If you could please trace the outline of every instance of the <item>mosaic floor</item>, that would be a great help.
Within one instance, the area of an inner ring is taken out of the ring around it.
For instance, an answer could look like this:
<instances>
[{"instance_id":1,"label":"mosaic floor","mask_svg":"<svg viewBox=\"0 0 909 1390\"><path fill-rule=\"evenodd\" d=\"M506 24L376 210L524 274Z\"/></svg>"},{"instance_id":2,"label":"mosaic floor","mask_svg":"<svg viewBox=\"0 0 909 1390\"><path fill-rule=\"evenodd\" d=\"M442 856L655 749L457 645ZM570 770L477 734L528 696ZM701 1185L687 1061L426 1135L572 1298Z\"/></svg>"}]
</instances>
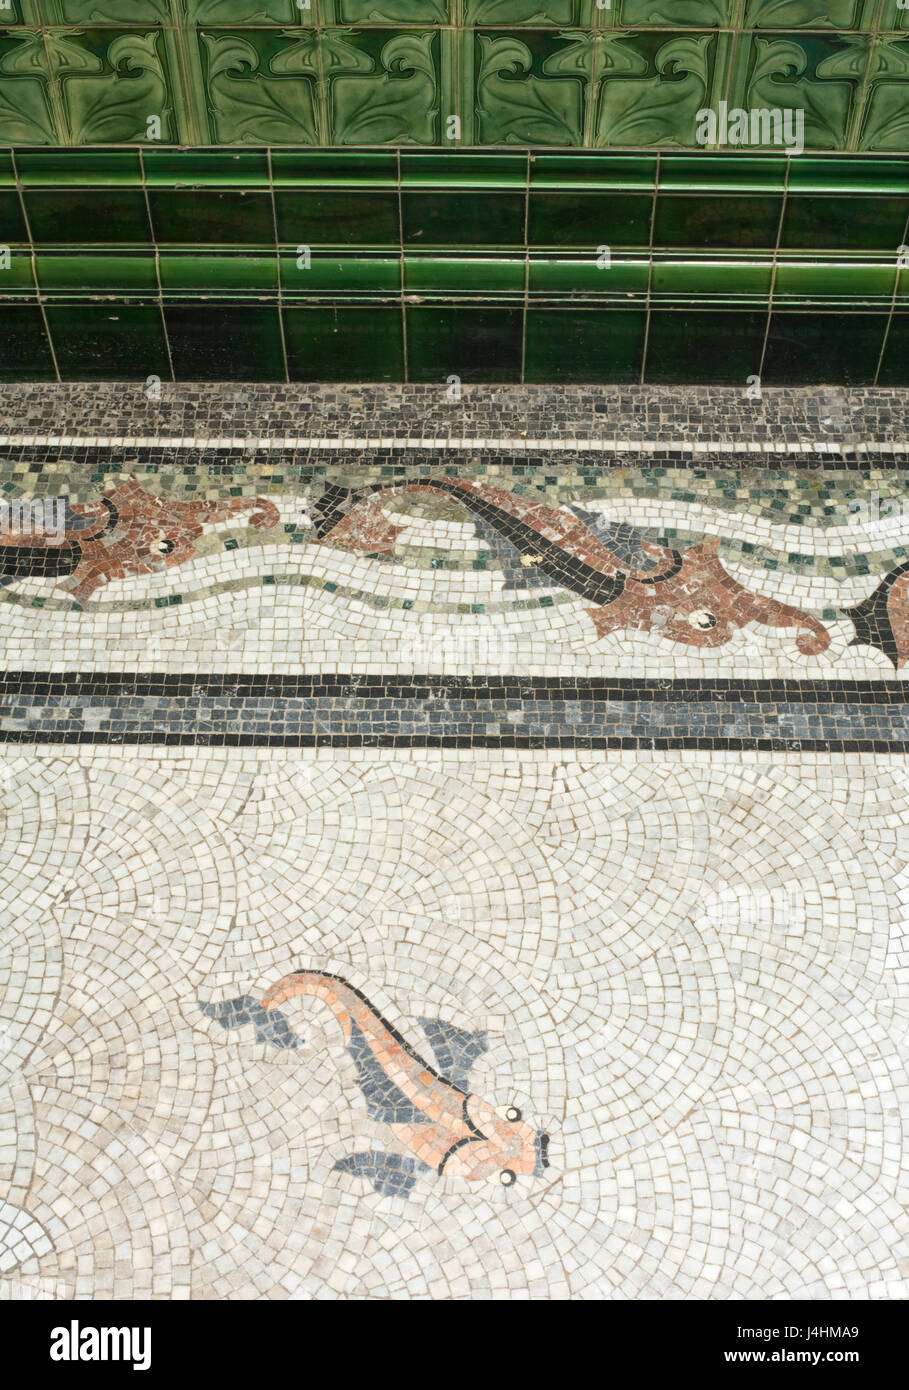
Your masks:
<instances>
[{"instance_id":1,"label":"mosaic floor","mask_svg":"<svg viewBox=\"0 0 909 1390\"><path fill-rule=\"evenodd\" d=\"M0 393L0 739L2 1014L0 1029L0 1295L19 1299L902 1299L909 1293L909 1189L904 1132L909 1046L909 421L899 393L770 393L758 416L734 391L614 397L607 419L585 393L476 393L448 429L432 422L433 399L324 391L293 404L290 393L176 393L151 417L122 389Z\"/></svg>"}]
</instances>

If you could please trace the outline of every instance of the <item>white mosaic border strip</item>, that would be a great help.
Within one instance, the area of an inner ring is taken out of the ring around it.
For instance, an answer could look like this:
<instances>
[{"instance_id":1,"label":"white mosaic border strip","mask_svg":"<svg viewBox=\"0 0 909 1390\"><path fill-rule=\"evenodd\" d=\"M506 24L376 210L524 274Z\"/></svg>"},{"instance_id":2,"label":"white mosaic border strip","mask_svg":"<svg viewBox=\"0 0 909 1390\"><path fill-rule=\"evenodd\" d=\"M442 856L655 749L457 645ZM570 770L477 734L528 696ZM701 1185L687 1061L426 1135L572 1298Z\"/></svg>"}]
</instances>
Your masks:
<instances>
[{"instance_id":1,"label":"white mosaic border strip","mask_svg":"<svg viewBox=\"0 0 909 1390\"><path fill-rule=\"evenodd\" d=\"M338 451L374 449L463 451L473 449L519 452L534 450L639 453L652 450L681 451L696 455L720 452L739 454L873 454L909 453L909 441L880 442L788 441L697 440L566 438L401 437L391 436L343 437L300 436L264 437L121 436L0 434L0 447L49 447L112 448L123 447L200 450L238 449L268 451L333 450Z\"/></svg>"}]
</instances>

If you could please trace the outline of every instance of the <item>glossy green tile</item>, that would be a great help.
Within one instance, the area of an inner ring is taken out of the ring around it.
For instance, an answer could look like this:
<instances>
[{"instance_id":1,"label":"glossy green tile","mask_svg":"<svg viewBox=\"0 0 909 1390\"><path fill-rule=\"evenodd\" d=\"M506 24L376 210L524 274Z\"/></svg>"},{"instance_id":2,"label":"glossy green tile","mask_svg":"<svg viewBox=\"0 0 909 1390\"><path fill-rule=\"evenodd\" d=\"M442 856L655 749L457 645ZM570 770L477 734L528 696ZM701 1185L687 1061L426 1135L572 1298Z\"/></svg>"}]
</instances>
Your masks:
<instances>
[{"instance_id":1,"label":"glossy green tile","mask_svg":"<svg viewBox=\"0 0 909 1390\"><path fill-rule=\"evenodd\" d=\"M681 192L698 190L704 193L783 193L791 176L791 162L782 157L737 150L733 153L712 153L704 151L692 156L674 155L661 160L659 183L661 192Z\"/></svg>"},{"instance_id":2,"label":"glossy green tile","mask_svg":"<svg viewBox=\"0 0 909 1390\"><path fill-rule=\"evenodd\" d=\"M771 319L763 375L766 384L795 386L804 384L871 385L874 380L888 317L886 313L839 313L795 312L774 312Z\"/></svg>"},{"instance_id":3,"label":"glossy green tile","mask_svg":"<svg viewBox=\"0 0 909 1390\"><path fill-rule=\"evenodd\" d=\"M274 220L270 195L258 192L192 190L172 191L150 189L148 195L155 238L163 244L180 245L223 245L274 246Z\"/></svg>"},{"instance_id":4,"label":"glossy green tile","mask_svg":"<svg viewBox=\"0 0 909 1390\"><path fill-rule=\"evenodd\" d=\"M432 145L441 140L441 35L427 29L400 30L390 29L332 30L322 36L319 47L320 70L332 73L327 99L326 118L328 143L341 146L413 143Z\"/></svg>"},{"instance_id":5,"label":"glossy green tile","mask_svg":"<svg viewBox=\"0 0 909 1390\"><path fill-rule=\"evenodd\" d=\"M428 247L443 246L517 246L524 244L525 222L525 199L523 194L477 193L458 194L407 192L402 195L402 212L405 243Z\"/></svg>"},{"instance_id":6,"label":"glossy green tile","mask_svg":"<svg viewBox=\"0 0 909 1390\"><path fill-rule=\"evenodd\" d=\"M786 257L780 257L774 291L775 297L799 296L816 301L823 298L840 299L845 303L877 298L889 302L893 295L897 276L895 249L891 260L859 260L849 261L834 259L823 261L792 260Z\"/></svg>"},{"instance_id":7,"label":"glossy green tile","mask_svg":"<svg viewBox=\"0 0 909 1390\"><path fill-rule=\"evenodd\" d=\"M401 184L404 189L421 189L429 191L452 191L463 188L510 190L524 192L527 186L529 160L526 152L503 153L465 149L449 153L434 151L410 151L403 149L400 155Z\"/></svg>"},{"instance_id":8,"label":"glossy green tile","mask_svg":"<svg viewBox=\"0 0 909 1390\"><path fill-rule=\"evenodd\" d=\"M152 239L145 198L141 189L71 188L53 190L41 188L27 191L25 199L32 236L36 245L74 244L87 246L109 244L148 244Z\"/></svg>"},{"instance_id":9,"label":"glossy green tile","mask_svg":"<svg viewBox=\"0 0 909 1390\"><path fill-rule=\"evenodd\" d=\"M27 235L19 196L15 191L0 190L0 244L7 245L27 241Z\"/></svg>"},{"instance_id":10,"label":"glossy green tile","mask_svg":"<svg viewBox=\"0 0 909 1390\"><path fill-rule=\"evenodd\" d=\"M700 310L688 309L655 309L651 312L644 380L654 383L684 383L695 382L722 385L746 384L749 375L759 373L767 315L765 310Z\"/></svg>"},{"instance_id":11,"label":"glossy green tile","mask_svg":"<svg viewBox=\"0 0 909 1390\"><path fill-rule=\"evenodd\" d=\"M73 186L86 186L111 190L126 187L142 188L142 168L140 153L134 150L45 150L20 148L15 153L16 171L24 189L47 187L63 189ZM190 152L183 152L184 161Z\"/></svg>"},{"instance_id":12,"label":"glossy green tile","mask_svg":"<svg viewBox=\"0 0 909 1390\"><path fill-rule=\"evenodd\" d=\"M165 251L160 254L159 266L162 289L166 292L173 291L247 292L251 294L276 290L278 279L277 259L274 253L258 255L236 253L184 255Z\"/></svg>"},{"instance_id":13,"label":"glossy green tile","mask_svg":"<svg viewBox=\"0 0 909 1390\"><path fill-rule=\"evenodd\" d=\"M630 383L639 381L647 318L646 312L639 309L612 309L543 308L528 310L525 367L525 381L532 383Z\"/></svg>"},{"instance_id":14,"label":"glossy green tile","mask_svg":"<svg viewBox=\"0 0 909 1390\"><path fill-rule=\"evenodd\" d=\"M581 0L464 0L464 23L477 25L526 24L557 26L577 24L588 16Z\"/></svg>"},{"instance_id":15,"label":"glossy green tile","mask_svg":"<svg viewBox=\"0 0 909 1390\"><path fill-rule=\"evenodd\" d=\"M283 292L301 297L313 294L358 294L383 292L387 294L400 293L401 277L400 257L395 255L360 257L355 254L337 254L313 252L307 260L306 255L282 254L280 258L280 274Z\"/></svg>"},{"instance_id":16,"label":"glossy green tile","mask_svg":"<svg viewBox=\"0 0 909 1390\"><path fill-rule=\"evenodd\" d=\"M286 379L278 310L276 306L213 306L202 302L191 305L165 305L165 317L176 379L184 381L282 381Z\"/></svg>"},{"instance_id":17,"label":"glossy green tile","mask_svg":"<svg viewBox=\"0 0 909 1390\"><path fill-rule=\"evenodd\" d=\"M399 245L399 218L398 195L394 192L328 191L321 188L303 191L275 191L275 205L279 238L282 244L380 247Z\"/></svg>"},{"instance_id":18,"label":"glossy green tile","mask_svg":"<svg viewBox=\"0 0 909 1390\"><path fill-rule=\"evenodd\" d=\"M789 195L783 222L781 246L788 248L860 250L895 250L903 241L909 214L909 195L902 197L845 196L841 193L835 196L821 195Z\"/></svg>"},{"instance_id":19,"label":"glossy green tile","mask_svg":"<svg viewBox=\"0 0 909 1390\"><path fill-rule=\"evenodd\" d=\"M157 305L89 304L83 302L76 305L47 305L46 312L62 379L75 381L108 380L144 381L149 375L158 375L163 381L170 378L166 344L160 310Z\"/></svg>"},{"instance_id":20,"label":"glossy green tile","mask_svg":"<svg viewBox=\"0 0 909 1390\"><path fill-rule=\"evenodd\" d=\"M576 76L581 70L591 71L593 38L590 34L528 30L507 32L494 31L474 34L475 100L478 142L485 145L578 146L584 144L585 120L585 84Z\"/></svg>"},{"instance_id":21,"label":"glossy green tile","mask_svg":"<svg viewBox=\"0 0 909 1390\"><path fill-rule=\"evenodd\" d=\"M691 25L702 28L718 25L727 28L734 20L737 9L737 0L660 0L655 5L654 0L612 0L618 11L618 22L623 26L652 25Z\"/></svg>"},{"instance_id":22,"label":"glossy green tile","mask_svg":"<svg viewBox=\"0 0 909 1390\"><path fill-rule=\"evenodd\" d=\"M520 381L523 315L519 308L479 306L462 307L436 306L408 306L406 323L409 379L415 382L437 382L443 385L449 376L456 375L462 382L515 382Z\"/></svg>"},{"instance_id":23,"label":"glossy green tile","mask_svg":"<svg viewBox=\"0 0 909 1390\"><path fill-rule=\"evenodd\" d=\"M206 149L175 150L150 147L143 151L143 170L148 188L213 188L266 189L270 188L268 156L264 151L238 151Z\"/></svg>"},{"instance_id":24,"label":"glossy green tile","mask_svg":"<svg viewBox=\"0 0 909 1390\"><path fill-rule=\"evenodd\" d=\"M909 387L909 312L897 311L893 315L881 364L878 382L879 386Z\"/></svg>"},{"instance_id":25,"label":"glossy green tile","mask_svg":"<svg viewBox=\"0 0 909 1390\"><path fill-rule=\"evenodd\" d=\"M525 259L523 255L508 257L500 253L493 257L458 255L419 255L410 252L404 260L404 286L406 291L463 294L485 294L492 295L509 293L523 296L525 285Z\"/></svg>"},{"instance_id":26,"label":"glossy green tile","mask_svg":"<svg viewBox=\"0 0 909 1390\"><path fill-rule=\"evenodd\" d=\"M528 283L530 294L538 296L570 295L609 298L621 295L646 295L649 277L649 260L646 254L611 255L606 264L606 257L593 253L586 255L551 257L532 255L529 266Z\"/></svg>"},{"instance_id":27,"label":"glossy green tile","mask_svg":"<svg viewBox=\"0 0 909 1390\"><path fill-rule=\"evenodd\" d=\"M789 29L799 27L847 29L861 22L864 0L746 0L744 20L748 27Z\"/></svg>"},{"instance_id":28,"label":"glossy green tile","mask_svg":"<svg viewBox=\"0 0 909 1390\"><path fill-rule=\"evenodd\" d=\"M750 248L771 249L776 245L782 209L782 197L746 195L724 196L685 195L661 192L657 200L654 233L654 245L673 247L714 247L727 249Z\"/></svg>"},{"instance_id":29,"label":"glossy green tile","mask_svg":"<svg viewBox=\"0 0 909 1390\"><path fill-rule=\"evenodd\" d=\"M24 305L3 305L0 309L3 344L0 354L0 381L51 381L57 379L40 309L36 306Z\"/></svg>"},{"instance_id":30,"label":"glossy green tile","mask_svg":"<svg viewBox=\"0 0 909 1390\"><path fill-rule=\"evenodd\" d=\"M529 242L535 246L574 247L607 245L612 248L649 246L653 199L651 195L576 191L561 193L531 193L529 208Z\"/></svg>"},{"instance_id":31,"label":"glossy green tile","mask_svg":"<svg viewBox=\"0 0 909 1390\"><path fill-rule=\"evenodd\" d=\"M104 293L131 295L154 294L157 290L156 266L154 253L108 254L102 252L77 254L45 253L36 255L36 273L41 290L47 294L67 290L82 290Z\"/></svg>"},{"instance_id":32,"label":"glossy green tile","mask_svg":"<svg viewBox=\"0 0 909 1390\"><path fill-rule=\"evenodd\" d=\"M3 248L3 258L0 262L0 296L7 296L37 298L35 282L30 248L23 246L10 246L9 251L9 266L5 264L5 248ZM0 343L4 329L3 312L0 309Z\"/></svg>"},{"instance_id":33,"label":"glossy green tile","mask_svg":"<svg viewBox=\"0 0 909 1390\"><path fill-rule=\"evenodd\" d=\"M397 188L397 156L394 152L330 150L274 149L271 156L272 173L275 189L296 186L305 187L315 185L321 188Z\"/></svg>"},{"instance_id":34,"label":"glossy green tile","mask_svg":"<svg viewBox=\"0 0 909 1390\"><path fill-rule=\"evenodd\" d=\"M651 287L654 297L669 297L678 299L727 297L738 300L745 298L769 295L772 278L772 255L766 255L762 260L704 257L691 256L683 259L662 253L654 257Z\"/></svg>"},{"instance_id":35,"label":"glossy green tile","mask_svg":"<svg viewBox=\"0 0 909 1390\"><path fill-rule=\"evenodd\" d=\"M530 189L542 191L577 191L579 185L592 191L631 192L652 191L656 185L657 159L651 155L620 155L607 152L593 154L571 153L549 153L542 151L533 153L530 164Z\"/></svg>"},{"instance_id":36,"label":"glossy green tile","mask_svg":"<svg viewBox=\"0 0 909 1390\"><path fill-rule=\"evenodd\" d=\"M403 315L399 307L362 307L346 306L342 308L287 308L284 313L284 327L290 378L294 381L380 381L395 382L404 380Z\"/></svg>"}]
</instances>

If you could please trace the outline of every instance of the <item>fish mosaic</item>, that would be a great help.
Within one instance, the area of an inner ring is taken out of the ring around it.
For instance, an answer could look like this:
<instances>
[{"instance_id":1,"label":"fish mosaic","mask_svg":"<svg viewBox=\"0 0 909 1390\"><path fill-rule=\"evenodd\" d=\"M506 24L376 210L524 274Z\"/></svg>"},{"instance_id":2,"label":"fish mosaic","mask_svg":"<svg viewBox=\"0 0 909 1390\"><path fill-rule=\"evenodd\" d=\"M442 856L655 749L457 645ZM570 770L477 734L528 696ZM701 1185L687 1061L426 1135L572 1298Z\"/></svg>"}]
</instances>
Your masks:
<instances>
[{"instance_id":1,"label":"fish mosaic","mask_svg":"<svg viewBox=\"0 0 909 1390\"><path fill-rule=\"evenodd\" d=\"M386 581L390 572L411 575L413 567L487 572L472 612L487 615L492 644L497 614L529 610L541 631L577 600L590 637L583 649L591 653L612 634L650 634L657 650L665 643L686 647L693 657L729 645L740 631L789 634L789 669L832 650L832 624L843 623L831 661L849 644L867 654L873 672L875 652L899 671L909 662L909 572L901 539L902 500L856 497L873 479L816 479L796 505L781 474L757 470L735 488L708 471L690 470L675 488L656 469L580 471L536 484L511 478L509 487L484 475L450 477L380 467L362 469L368 480L357 484L349 471L313 468L295 495L278 487L290 478L240 464L216 491L230 496L193 496L200 484L163 477L160 491L132 474L116 476L98 497L52 496L42 506L54 525L0 526L0 603L40 606L47 619L54 610L139 609L269 584L320 591L339 606L352 599L368 607L454 617L464 611L455 593L414 572L420 592L416 603ZM204 565L187 595L161 590L161 577L196 560L205 562L227 549L246 557L235 581L230 576L231 561L206 585ZM819 602L787 602L786 578L815 582ZM462 539L433 546L432 526L441 515ZM105 605L104 590L116 580L134 583ZM344 554L371 563L372 570L355 572L343 565ZM856 522L876 509L884 520L877 532ZM24 581L49 581L52 593L38 598ZM827 541L839 528L844 540L840 554ZM845 579L850 583L848 598L833 597ZM141 579L157 583L143 600ZM429 518L417 540L412 523ZM248 495L257 482L269 496ZM735 506L742 521L723 514ZM790 549L797 529L799 552Z\"/></svg>"},{"instance_id":2,"label":"fish mosaic","mask_svg":"<svg viewBox=\"0 0 909 1390\"><path fill-rule=\"evenodd\" d=\"M32 528L6 531L0 544L0 584L30 576L57 577L61 588L82 606L103 586L112 579L156 573L190 559L205 526L249 513L249 524L258 529L270 529L278 524L279 516L273 503L260 498L177 501L147 492L133 476L106 492L96 503L71 504L64 498L66 523L62 537Z\"/></svg>"},{"instance_id":3,"label":"fish mosaic","mask_svg":"<svg viewBox=\"0 0 909 1390\"><path fill-rule=\"evenodd\" d=\"M553 583L597 605L588 610L598 637L625 628L657 631L688 646L711 647L727 643L733 630L751 622L797 630L796 645L804 654L818 654L830 644L829 633L818 620L776 600L752 594L725 572L717 554L717 541L676 550L644 543L651 563L647 570L630 568L571 506L555 508L473 481L432 479L398 488L375 488L367 499L358 503L341 519L335 521L337 500L323 527L322 541L366 554L392 553L400 529L389 521L383 508L387 497L405 490L412 495L436 490L447 494L519 552L522 564L535 569Z\"/></svg>"},{"instance_id":4,"label":"fish mosaic","mask_svg":"<svg viewBox=\"0 0 909 1390\"><path fill-rule=\"evenodd\" d=\"M324 1002L334 1014L356 1068L369 1119L386 1126L404 1152L367 1149L347 1156L334 1165L336 1171L368 1179L381 1196L408 1196L419 1178L429 1174L512 1186L520 1176L540 1177L548 1166L549 1136L525 1120L519 1107L509 1106L503 1113L469 1089L469 1072L488 1046L485 1031L468 1032L440 1019L419 1019L437 1064L428 1063L380 1013L362 992L340 976L315 970L286 975L269 990L260 1003L248 995L214 1004L198 1003L203 1013L229 1030L252 1024L256 1040L281 1048L297 1049L302 1041L291 1029L279 1006L298 996L312 996Z\"/></svg>"}]
</instances>

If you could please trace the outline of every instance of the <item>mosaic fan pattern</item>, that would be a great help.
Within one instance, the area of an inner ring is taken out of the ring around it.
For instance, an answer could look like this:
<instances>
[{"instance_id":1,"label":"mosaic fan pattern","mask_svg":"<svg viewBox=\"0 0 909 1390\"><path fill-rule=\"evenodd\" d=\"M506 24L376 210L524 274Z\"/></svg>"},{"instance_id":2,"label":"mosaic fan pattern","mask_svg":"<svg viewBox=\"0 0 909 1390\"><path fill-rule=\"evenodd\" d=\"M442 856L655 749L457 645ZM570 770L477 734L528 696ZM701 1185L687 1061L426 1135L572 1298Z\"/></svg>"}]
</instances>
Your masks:
<instances>
[{"instance_id":1,"label":"mosaic fan pattern","mask_svg":"<svg viewBox=\"0 0 909 1390\"><path fill-rule=\"evenodd\" d=\"M904 1124L909 1010L909 412L901 392L768 392L758 407L732 392L468 392L457 405L430 390L174 388L158 403L100 386L4 390L0 471L0 1297L27 1299L812 1299L905 1299L909 1230Z\"/></svg>"},{"instance_id":2,"label":"mosaic fan pattern","mask_svg":"<svg viewBox=\"0 0 909 1390\"><path fill-rule=\"evenodd\" d=\"M740 107L801 107L806 113L807 147L818 150L905 151L908 147L909 13L894 0L621 0L600 7L591 0L360 0L112 0L9 0L6 32L0 35L0 142L37 145L117 143L146 140L150 116L159 120L158 139L177 144L480 145L687 147L695 145L695 112L723 100Z\"/></svg>"}]
</instances>

